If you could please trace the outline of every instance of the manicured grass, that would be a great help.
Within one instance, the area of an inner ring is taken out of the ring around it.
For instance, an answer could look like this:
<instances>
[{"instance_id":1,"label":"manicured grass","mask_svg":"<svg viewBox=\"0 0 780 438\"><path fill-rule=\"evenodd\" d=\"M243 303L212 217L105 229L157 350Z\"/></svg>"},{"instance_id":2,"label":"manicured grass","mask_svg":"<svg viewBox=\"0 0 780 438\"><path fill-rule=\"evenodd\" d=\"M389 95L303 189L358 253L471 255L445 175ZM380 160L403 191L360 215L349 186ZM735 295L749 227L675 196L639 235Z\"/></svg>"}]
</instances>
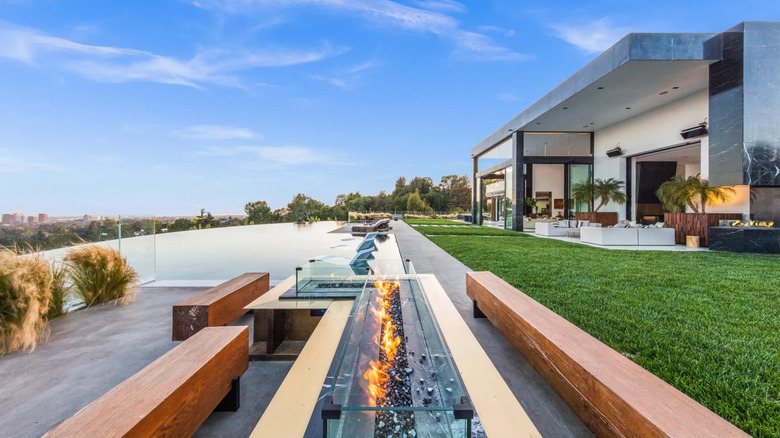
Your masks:
<instances>
[{"instance_id":1,"label":"manicured grass","mask_svg":"<svg viewBox=\"0 0 780 438\"><path fill-rule=\"evenodd\" d=\"M438 236L440 229L415 228L428 235L431 240L474 270L489 270L704 405L753 436L780 437L780 257L770 256L703 252L617 251L528 236L521 238L488 238L472 236Z\"/></svg>"},{"instance_id":2,"label":"manicured grass","mask_svg":"<svg viewBox=\"0 0 780 438\"><path fill-rule=\"evenodd\" d=\"M424 225L471 225L460 221L451 220L447 219L408 219L404 218L403 221L409 224Z\"/></svg>"},{"instance_id":3,"label":"manicured grass","mask_svg":"<svg viewBox=\"0 0 780 438\"><path fill-rule=\"evenodd\" d=\"M414 229L426 235L474 236L497 236L520 237L528 237L522 233L514 231L489 227L481 226L449 227L433 226L416 226Z\"/></svg>"}]
</instances>

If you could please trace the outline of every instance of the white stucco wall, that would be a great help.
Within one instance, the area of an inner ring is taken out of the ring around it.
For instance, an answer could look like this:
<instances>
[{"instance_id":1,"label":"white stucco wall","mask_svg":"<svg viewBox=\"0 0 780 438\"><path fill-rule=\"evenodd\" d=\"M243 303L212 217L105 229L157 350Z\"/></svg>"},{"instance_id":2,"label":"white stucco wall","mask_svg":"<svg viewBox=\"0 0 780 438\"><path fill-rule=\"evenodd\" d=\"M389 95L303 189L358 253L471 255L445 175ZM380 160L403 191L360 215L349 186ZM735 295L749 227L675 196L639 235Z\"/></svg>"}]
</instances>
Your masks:
<instances>
[{"instance_id":1,"label":"white stucco wall","mask_svg":"<svg viewBox=\"0 0 780 438\"><path fill-rule=\"evenodd\" d=\"M626 181L626 156L631 156L686 143L680 136L681 130L697 125L707 119L709 104L708 91L704 90L648 112L596 131L594 137L594 178L615 178ZM747 187L736 187L737 194L728 204L708 207L709 212L749 212L749 195ZM700 170L703 178L709 178L709 138L701 138L701 163ZM600 211L618 211L620 218L624 219L624 206L610 204L603 207ZM610 158L606 156L606 151L614 148L619 145L622 149L625 157ZM686 174L695 170L693 166L685 170Z\"/></svg>"}]
</instances>

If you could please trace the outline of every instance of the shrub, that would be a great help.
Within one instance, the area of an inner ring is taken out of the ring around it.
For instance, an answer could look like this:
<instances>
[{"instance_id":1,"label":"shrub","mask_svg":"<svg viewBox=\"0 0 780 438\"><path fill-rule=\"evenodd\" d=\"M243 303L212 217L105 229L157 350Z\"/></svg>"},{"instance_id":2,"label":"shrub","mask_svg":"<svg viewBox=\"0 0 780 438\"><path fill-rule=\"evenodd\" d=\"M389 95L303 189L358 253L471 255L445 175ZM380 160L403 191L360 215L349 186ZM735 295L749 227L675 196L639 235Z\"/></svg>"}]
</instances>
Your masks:
<instances>
[{"instance_id":1,"label":"shrub","mask_svg":"<svg viewBox=\"0 0 780 438\"><path fill-rule=\"evenodd\" d=\"M433 214L405 214L402 216L406 219L456 219L460 218L458 213L442 214L431 213Z\"/></svg>"},{"instance_id":2,"label":"shrub","mask_svg":"<svg viewBox=\"0 0 780 438\"><path fill-rule=\"evenodd\" d=\"M353 212L349 212L349 220L356 221L367 220L370 218L377 220L387 218L389 218L393 215L390 213L382 212L378 212L370 213L372 212L365 213Z\"/></svg>"},{"instance_id":3,"label":"shrub","mask_svg":"<svg viewBox=\"0 0 780 438\"><path fill-rule=\"evenodd\" d=\"M66 313L64 309L65 305L66 297L69 291L68 279L67 278L68 271L66 266L62 264L56 264L52 262L50 265L51 279L51 299L48 311L46 314L46 319L49 320L60 316Z\"/></svg>"},{"instance_id":4,"label":"shrub","mask_svg":"<svg viewBox=\"0 0 780 438\"><path fill-rule=\"evenodd\" d=\"M118 300L123 305L129 304L133 300L138 284L138 273L130 267L125 258L116 250L108 247L95 245L83 245L72 250L66 255L65 259L69 267L73 291L84 303L88 307L114 300Z\"/></svg>"},{"instance_id":5,"label":"shrub","mask_svg":"<svg viewBox=\"0 0 780 438\"><path fill-rule=\"evenodd\" d=\"M0 249L0 355L17 350L34 349L38 342L48 335L48 325L44 316L48 310L50 303L52 278L49 263L40 256L33 254L18 255L13 251L5 249Z\"/></svg>"}]
</instances>

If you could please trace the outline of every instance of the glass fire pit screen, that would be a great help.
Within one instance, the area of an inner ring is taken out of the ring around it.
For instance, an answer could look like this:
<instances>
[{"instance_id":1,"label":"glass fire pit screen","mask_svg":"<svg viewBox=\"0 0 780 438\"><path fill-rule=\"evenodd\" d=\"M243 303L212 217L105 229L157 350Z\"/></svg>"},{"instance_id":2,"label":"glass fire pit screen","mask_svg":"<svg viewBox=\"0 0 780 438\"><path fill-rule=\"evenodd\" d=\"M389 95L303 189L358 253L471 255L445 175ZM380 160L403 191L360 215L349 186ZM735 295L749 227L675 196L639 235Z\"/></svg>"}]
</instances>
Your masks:
<instances>
[{"instance_id":1,"label":"glass fire pit screen","mask_svg":"<svg viewBox=\"0 0 780 438\"><path fill-rule=\"evenodd\" d=\"M324 435L330 437L389 437L400 438L423 437L470 437L473 411L453 362L439 331L416 277L407 275L393 280L381 280L371 275L357 303L356 315L346 343L337 355L334 384L323 409Z\"/></svg>"},{"instance_id":2,"label":"glass fire pit screen","mask_svg":"<svg viewBox=\"0 0 780 438\"><path fill-rule=\"evenodd\" d=\"M368 286L373 286L373 277L378 274L388 275L392 276L414 274L413 268L410 261L383 259L372 259L359 264L348 264L344 261L336 259L327 259L323 260L312 260L300 267L296 268L296 283L294 296L287 296L283 298L302 298L306 299L329 298L340 298L357 297Z\"/></svg>"}]
</instances>

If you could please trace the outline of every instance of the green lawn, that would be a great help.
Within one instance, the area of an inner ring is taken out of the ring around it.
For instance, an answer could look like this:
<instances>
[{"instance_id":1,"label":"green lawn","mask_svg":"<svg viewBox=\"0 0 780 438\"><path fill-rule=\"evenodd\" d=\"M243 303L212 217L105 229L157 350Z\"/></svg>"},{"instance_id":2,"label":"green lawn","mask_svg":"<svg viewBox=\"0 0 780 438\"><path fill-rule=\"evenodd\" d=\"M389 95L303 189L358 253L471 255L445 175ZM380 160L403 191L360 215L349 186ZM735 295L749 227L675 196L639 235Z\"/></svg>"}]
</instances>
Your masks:
<instances>
[{"instance_id":1,"label":"green lawn","mask_svg":"<svg viewBox=\"0 0 780 438\"><path fill-rule=\"evenodd\" d=\"M514 233L514 237L492 237L463 235L466 228L446 228L446 235L435 227L417 227L435 243L473 269L492 271L519 289L752 435L759 437L780 437L780 257L707 252L622 251L605 249Z\"/></svg>"},{"instance_id":2,"label":"green lawn","mask_svg":"<svg viewBox=\"0 0 780 438\"><path fill-rule=\"evenodd\" d=\"M408 219L404 218L403 221L411 225L413 224L418 225L470 225L464 223L460 221L445 219Z\"/></svg>"}]
</instances>

